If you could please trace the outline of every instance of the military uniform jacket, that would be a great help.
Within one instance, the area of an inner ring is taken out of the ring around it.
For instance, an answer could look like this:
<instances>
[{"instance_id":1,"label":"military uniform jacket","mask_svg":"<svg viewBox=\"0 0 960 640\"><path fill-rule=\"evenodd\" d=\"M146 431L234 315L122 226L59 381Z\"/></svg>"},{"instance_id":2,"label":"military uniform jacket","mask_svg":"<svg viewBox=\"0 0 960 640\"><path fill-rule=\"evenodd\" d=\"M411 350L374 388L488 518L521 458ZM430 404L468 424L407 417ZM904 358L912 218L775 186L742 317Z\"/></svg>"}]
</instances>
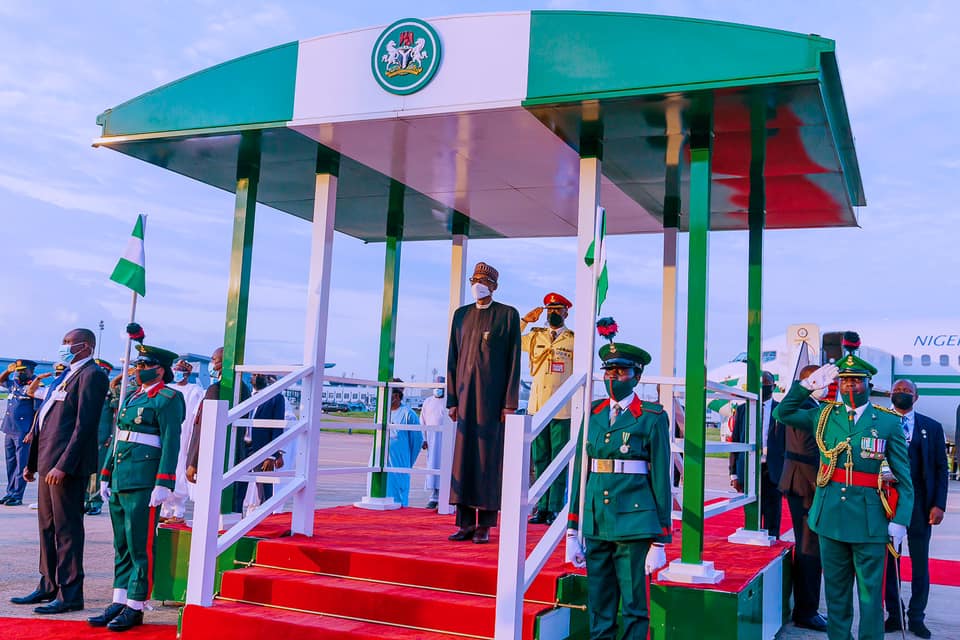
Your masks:
<instances>
[{"instance_id":1,"label":"military uniform jacket","mask_svg":"<svg viewBox=\"0 0 960 640\"><path fill-rule=\"evenodd\" d=\"M118 438L101 473L101 480L109 482L113 491L125 491L163 486L173 490L176 478L175 474L179 451L181 426L185 413L185 405L182 394L162 384L145 392L141 390L129 397L118 414L118 431L130 431L158 436L161 444L159 448L145 444L124 441Z\"/></svg>"},{"instance_id":2,"label":"military uniform jacket","mask_svg":"<svg viewBox=\"0 0 960 640\"><path fill-rule=\"evenodd\" d=\"M628 410L623 411L611 426L609 399L594 402L588 427L586 451L589 460L641 460L649 462L648 474L607 473L591 472L590 461L586 467L588 473L581 528L585 537L611 541L625 541L648 539L666 543L671 541L671 518L672 500L670 468L671 464L669 422L662 406L656 403L643 402L635 394ZM570 528L578 528L577 513L579 505L582 441L578 445L571 504Z\"/></svg>"},{"instance_id":3,"label":"military uniform jacket","mask_svg":"<svg viewBox=\"0 0 960 640\"><path fill-rule=\"evenodd\" d=\"M849 441L854 472L879 474L884 457L898 481L899 502L892 521L905 526L910 522L914 496L906 441L898 419L889 411L869 404L855 424L850 422L846 406L841 403L827 402L816 408L801 409L811 392L796 382L778 406L775 416L789 426L815 434L821 417L826 416L822 443L830 450L843 441ZM888 521L876 486L869 487L830 481L823 487L817 487L809 514L810 528L819 535L846 543L886 543L888 538L887 527ZM835 468L843 473L848 454L840 453ZM820 451L820 465L827 465L830 460Z\"/></svg>"},{"instance_id":4,"label":"military uniform jacket","mask_svg":"<svg viewBox=\"0 0 960 640\"><path fill-rule=\"evenodd\" d=\"M522 349L530 355L530 372L533 379L528 405L528 413L536 413L550 398L553 394L572 374L574 338L574 333L565 327L560 329L555 339L551 339L551 328L536 327L522 336ZM569 402L555 415L556 419L569 419L571 415Z\"/></svg>"}]
</instances>

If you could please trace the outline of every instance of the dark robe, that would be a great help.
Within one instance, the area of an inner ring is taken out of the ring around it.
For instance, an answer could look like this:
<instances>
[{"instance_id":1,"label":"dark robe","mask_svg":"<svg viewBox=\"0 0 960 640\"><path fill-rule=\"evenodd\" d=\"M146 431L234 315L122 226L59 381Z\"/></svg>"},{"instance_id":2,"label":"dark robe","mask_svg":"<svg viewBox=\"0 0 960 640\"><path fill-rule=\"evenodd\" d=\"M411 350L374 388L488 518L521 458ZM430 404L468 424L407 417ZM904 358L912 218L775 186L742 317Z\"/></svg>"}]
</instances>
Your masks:
<instances>
[{"instance_id":1,"label":"dark robe","mask_svg":"<svg viewBox=\"0 0 960 640\"><path fill-rule=\"evenodd\" d=\"M517 309L494 301L487 309L479 309L474 303L461 307L455 312L452 323L447 368L447 407L458 407L458 418L452 472L450 503L488 510L499 510L501 500L504 427L501 417L503 409L515 410L518 406L521 348L520 319Z\"/></svg>"}]
</instances>

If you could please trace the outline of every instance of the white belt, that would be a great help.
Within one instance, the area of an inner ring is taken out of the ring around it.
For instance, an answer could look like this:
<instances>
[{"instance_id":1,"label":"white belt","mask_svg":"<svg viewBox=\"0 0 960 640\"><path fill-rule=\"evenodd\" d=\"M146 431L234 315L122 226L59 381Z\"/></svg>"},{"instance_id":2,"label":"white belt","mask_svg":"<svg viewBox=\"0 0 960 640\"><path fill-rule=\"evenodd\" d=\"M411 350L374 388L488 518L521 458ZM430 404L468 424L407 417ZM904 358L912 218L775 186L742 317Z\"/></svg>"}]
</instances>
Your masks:
<instances>
[{"instance_id":1,"label":"white belt","mask_svg":"<svg viewBox=\"0 0 960 640\"><path fill-rule=\"evenodd\" d=\"M641 474L649 474L649 466L647 461L641 460L603 459L591 459L591 471L599 473Z\"/></svg>"},{"instance_id":2,"label":"white belt","mask_svg":"<svg viewBox=\"0 0 960 640\"><path fill-rule=\"evenodd\" d=\"M161 443L161 438L157 435L125 430L118 430L116 437L117 441L134 443L158 448L162 448Z\"/></svg>"}]
</instances>

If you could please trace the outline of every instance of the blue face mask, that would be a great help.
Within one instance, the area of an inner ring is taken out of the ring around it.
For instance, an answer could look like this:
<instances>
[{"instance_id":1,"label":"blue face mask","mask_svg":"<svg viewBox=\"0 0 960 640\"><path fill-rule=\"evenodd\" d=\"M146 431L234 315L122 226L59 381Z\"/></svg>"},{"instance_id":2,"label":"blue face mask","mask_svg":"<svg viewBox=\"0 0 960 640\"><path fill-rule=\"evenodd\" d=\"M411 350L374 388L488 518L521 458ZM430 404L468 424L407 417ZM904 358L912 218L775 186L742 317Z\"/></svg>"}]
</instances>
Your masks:
<instances>
[{"instance_id":1,"label":"blue face mask","mask_svg":"<svg viewBox=\"0 0 960 640\"><path fill-rule=\"evenodd\" d=\"M66 364L70 364L74 359L76 354L72 350L76 344L61 344L58 350L58 358L61 363ZM82 345L83 343L76 343Z\"/></svg>"},{"instance_id":2,"label":"blue face mask","mask_svg":"<svg viewBox=\"0 0 960 640\"><path fill-rule=\"evenodd\" d=\"M182 382L186 377L186 372L179 370L175 370L173 373L173 381L176 383Z\"/></svg>"},{"instance_id":3,"label":"blue face mask","mask_svg":"<svg viewBox=\"0 0 960 640\"><path fill-rule=\"evenodd\" d=\"M216 370L214 366L213 362L208 362L208 372L209 376L212 381L219 381L221 377L221 372Z\"/></svg>"},{"instance_id":4,"label":"blue face mask","mask_svg":"<svg viewBox=\"0 0 960 640\"><path fill-rule=\"evenodd\" d=\"M441 388L437 388L439 389L434 389L433 393L435 397L440 398L444 397L444 390Z\"/></svg>"}]
</instances>

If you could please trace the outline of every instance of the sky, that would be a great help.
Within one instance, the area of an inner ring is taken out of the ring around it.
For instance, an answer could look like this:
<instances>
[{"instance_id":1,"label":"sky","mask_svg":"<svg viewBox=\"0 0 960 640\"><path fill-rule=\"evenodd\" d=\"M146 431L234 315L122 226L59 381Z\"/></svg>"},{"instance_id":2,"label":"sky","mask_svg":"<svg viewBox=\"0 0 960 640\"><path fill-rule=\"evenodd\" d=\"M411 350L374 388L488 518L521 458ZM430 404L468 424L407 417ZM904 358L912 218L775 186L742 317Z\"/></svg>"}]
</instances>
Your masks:
<instances>
[{"instance_id":1,"label":"sky","mask_svg":"<svg viewBox=\"0 0 960 640\"><path fill-rule=\"evenodd\" d=\"M0 296L0 356L51 359L67 329L104 323L102 357L118 362L130 305L130 292L107 280L139 213L147 213L147 296L139 302L138 319L147 331L147 342L181 352L210 353L223 339L234 196L112 151L90 146L100 132L94 120L101 111L187 74L277 44L413 16L426 17L483 11L556 8L605 9L725 20L834 38L868 206L859 210L861 229L768 232L765 237L764 335L782 334L789 323L814 322L832 330L871 326L934 327L925 333L960 333L960 251L956 250L960 145L955 109L960 100L960 60L954 27L960 19L960 6L950 2L575 2L420 2L414 5L380 2L107 2L65 3L0 0L0 254L7 265ZM309 252L309 224L261 205L256 215L246 362L260 364L301 362ZM336 374L370 378L376 375L384 249L337 233L335 240L327 358ZM402 378L420 380L445 367L450 243L434 242L403 245L395 372ZM660 235L610 237L611 295L602 312L618 319L623 339L659 354L662 246ZM550 290L573 295L575 239L471 241L467 262L488 261L501 271L498 299L527 312ZM718 232L710 238L709 362L718 365L746 348L747 237L743 232Z\"/></svg>"}]
</instances>

